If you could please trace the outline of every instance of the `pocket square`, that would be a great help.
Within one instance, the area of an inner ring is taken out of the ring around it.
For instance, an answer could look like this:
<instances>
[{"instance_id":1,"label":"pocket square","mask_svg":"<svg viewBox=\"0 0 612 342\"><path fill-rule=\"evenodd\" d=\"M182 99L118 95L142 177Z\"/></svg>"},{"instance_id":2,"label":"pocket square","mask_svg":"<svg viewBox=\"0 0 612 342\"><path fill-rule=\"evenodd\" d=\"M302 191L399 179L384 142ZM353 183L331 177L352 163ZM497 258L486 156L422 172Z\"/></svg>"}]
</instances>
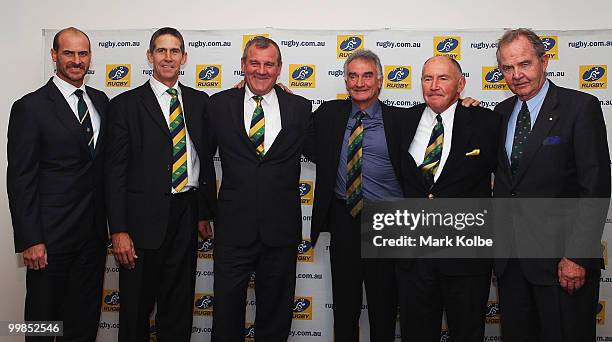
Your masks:
<instances>
[{"instance_id":1,"label":"pocket square","mask_svg":"<svg viewBox=\"0 0 612 342\"><path fill-rule=\"evenodd\" d=\"M545 138L543 142L543 145L557 145L561 143L561 137L559 136L549 136Z\"/></svg>"},{"instance_id":2,"label":"pocket square","mask_svg":"<svg viewBox=\"0 0 612 342\"><path fill-rule=\"evenodd\" d=\"M466 153L465 156L478 156L480 153L480 149L475 149L470 152Z\"/></svg>"}]
</instances>

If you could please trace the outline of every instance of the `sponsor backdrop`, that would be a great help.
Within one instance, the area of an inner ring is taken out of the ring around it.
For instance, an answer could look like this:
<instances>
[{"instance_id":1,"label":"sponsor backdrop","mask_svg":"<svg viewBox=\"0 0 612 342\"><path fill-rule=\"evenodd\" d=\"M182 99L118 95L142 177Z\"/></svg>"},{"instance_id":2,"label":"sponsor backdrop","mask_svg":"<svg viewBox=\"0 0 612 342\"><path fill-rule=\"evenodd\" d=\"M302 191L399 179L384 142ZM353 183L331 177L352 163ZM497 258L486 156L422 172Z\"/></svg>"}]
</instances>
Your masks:
<instances>
[{"instance_id":1,"label":"sponsor backdrop","mask_svg":"<svg viewBox=\"0 0 612 342\"><path fill-rule=\"evenodd\" d=\"M240 58L245 43L255 35L264 35L274 39L280 45L284 62L280 80L298 94L311 100L314 108L327 100L347 97L343 79L343 61L355 50L367 48L376 52L381 58L384 71L384 82L380 98L387 104L408 107L422 102L419 79L423 62L432 55L447 55L460 61L467 83L463 95L479 99L485 107L493 108L497 103L511 95L495 62L496 41L504 30L456 31L421 31L386 29L376 30L316 31L265 28L249 30L183 31L189 60L181 71L181 83L212 94L232 86L241 79ZM310 245L309 236L314 188L315 166L302 157L302 176L298 187L302 200L303 240L298 249L297 283L290 341L333 341L331 281L329 266L329 236L324 233L315 249ZM559 85L582 90L596 95L600 99L608 124L612 118L612 92L608 88L608 65L612 60L612 30L594 30L590 31L543 31L539 33L546 47L550 62L548 68L549 79ZM153 72L145 57L149 39L154 29L89 31L93 56L87 84L104 91L111 97L146 82ZM196 293L193 308L194 318L192 332L192 341L209 341L214 307L212 255L214 240L199 242ZM110 254L107 264L98 341L112 341L116 339L121 294L118 290L118 269ZM612 271L602 274L599 311L597 318L599 340L612 340L612 322L606 322L606 303L612 296ZM489 303L486 313L486 341L501 341L499 326L499 309L493 278ZM254 273L249 289L244 341L253 341L256 331L254 324L256 301L253 291L257 278ZM53 75L53 65L47 56L55 30L44 30L45 76ZM364 301L361 322L362 341L368 341L367 306ZM443 323L440 341L452 339ZM218 184L223 176L217 157ZM155 325L151 320L151 339L155 341ZM609 237L604 236L604 247Z\"/></svg>"}]
</instances>

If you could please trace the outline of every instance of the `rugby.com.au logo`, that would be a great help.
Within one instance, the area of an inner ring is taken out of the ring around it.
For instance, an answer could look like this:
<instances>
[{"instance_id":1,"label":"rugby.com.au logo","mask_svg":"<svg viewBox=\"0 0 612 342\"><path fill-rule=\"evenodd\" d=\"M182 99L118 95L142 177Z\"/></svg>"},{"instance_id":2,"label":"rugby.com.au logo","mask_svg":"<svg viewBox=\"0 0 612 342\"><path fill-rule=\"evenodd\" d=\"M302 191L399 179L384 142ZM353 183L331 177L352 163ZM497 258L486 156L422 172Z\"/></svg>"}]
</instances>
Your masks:
<instances>
[{"instance_id":1,"label":"rugby.com.au logo","mask_svg":"<svg viewBox=\"0 0 612 342\"><path fill-rule=\"evenodd\" d=\"M289 87L296 88L316 88L316 66L312 64L289 64Z\"/></svg>"},{"instance_id":2,"label":"rugby.com.au logo","mask_svg":"<svg viewBox=\"0 0 612 342\"><path fill-rule=\"evenodd\" d=\"M550 60L558 60L558 36L540 36L540 40L541 40L545 48L545 56Z\"/></svg>"},{"instance_id":3,"label":"rugby.com.au logo","mask_svg":"<svg viewBox=\"0 0 612 342\"><path fill-rule=\"evenodd\" d=\"M461 60L461 38L458 36L433 36L433 50L434 56L438 56L445 55L456 60Z\"/></svg>"},{"instance_id":4,"label":"rugby.com.au logo","mask_svg":"<svg viewBox=\"0 0 612 342\"><path fill-rule=\"evenodd\" d=\"M269 38L269 34L267 33L260 33L258 34L251 34L243 35L242 44L242 49L240 50L243 50L247 43L255 37L258 36L262 36L268 38Z\"/></svg>"},{"instance_id":5,"label":"rugby.com.au logo","mask_svg":"<svg viewBox=\"0 0 612 342\"><path fill-rule=\"evenodd\" d=\"M213 257L214 239L210 238L205 239L207 240L202 240L198 237L197 251L198 259L213 259Z\"/></svg>"},{"instance_id":6,"label":"rugby.com.au logo","mask_svg":"<svg viewBox=\"0 0 612 342\"><path fill-rule=\"evenodd\" d=\"M364 48L364 35L337 35L337 49L336 53L337 59L345 59L356 50L360 50Z\"/></svg>"},{"instance_id":7,"label":"rugby.com.au logo","mask_svg":"<svg viewBox=\"0 0 612 342\"><path fill-rule=\"evenodd\" d=\"M120 300L119 291L114 289L104 289L102 296L102 312L118 312L120 307Z\"/></svg>"},{"instance_id":8,"label":"rugby.com.au logo","mask_svg":"<svg viewBox=\"0 0 612 342\"><path fill-rule=\"evenodd\" d=\"M488 301L485 316L485 320L486 324L499 324L500 322L500 314L499 303L496 301Z\"/></svg>"},{"instance_id":9,"label":"rugby.com.au logo","mask_svg":"<svg viewBox=\"0 0 612 342\"><path fill-rule=\"evenodd\" d=\"M305 297L295 297L294 301L293 314L293 320L312 320L312 297L308 297L304 296Z\"/></svg>"},{"instance_id":10,"label":"rugby.com.au logo","mask_svg":"<svg viewBox=\"0 0 612 342\"><path fill-rule=\"evenodd\" d=\"M482 90L509 90L508 86L501 71L495 66L482 66Z\"/></svg>"},{"instance_id":11,"label":"rugby.com.au logo","mask_svg":"<svg viewBox=\"0 0 612 342\"><path fill-rule=\"evenodd\" d=\"M411 66L397 65L385 65L384 68L384 89L401 89L410 90L411 88L412 79Z\"/></svg>"},{"instance_id":12,"label":"rugby.com.au logo","mask_svg":"<svg viewBox=\"0 0 612 342\"><path fill-rule=\"evenodd\" d=\"M196 293L195 295L193 311L193 315L198 316L212 316L213 309L214 303L214 295L207 293Z\"/></svg>"},{"instance_id":13,"label":"rugby.com.au logo","mask_svg":"<svg viewBox=\"0 0 612 342\"><path fill-rule=\"evenodd\" d=\"M312 205L313 201L313 196L314 190L313 181L300 181L299 186L299 191L302 205Z\"/></svg>"},{"instance_id":14,"label":"rugby.com.au logo","mask_svg":"<svg viewBox=\"0 0 612 342\"><path fill-rule=\"evenodd\" d=\"M579 81L580 89L607 89L607 65L580 65L579 70L580 79Z\"/></svg>"},{"instance_id":15,"label":"rugby.com.au logo","mask_svg":"<svg viewBox=\"0 0 612 342\"><path fill-rule=\"evenodd\" d=\"M245 322L244 337L244 342L254 342L255 340L255 327L254 323L250 322Z\"/></svg>"},{"instance_id":16,"label":"rugby.com.au logo","mask_svg":"<svg viewBox=\"0 0 612 342\"><path fill-rule=\"evenodd\" d=\"M106 79L105 86L109 88L127 88L131 86L131 64L106 64Z\"/></svg>"},{"instance_id":17,"label":"rugby.com.au logo","mask_svg":"<svg viewBox=\"0 0 612 342\"><path fill-rule=\"evenodd\" d=\"M221 65L215 64L196 64L196 88L221 88L222 82L221 84L222 74L222 69Z\"/></svg>"},{"instance_id":18,"label":"rugby.com.au logo","mask_svg":"<svg viewBox=\"0 0 612 342\"><path fill-rule=\"evenodd\" d=\"M311 239L305 239L300 242L300 243L297 248L297 261L300 262L307 262L311 263L314 262L314 249L310 240Z\"/></svg>"}]
</instances>

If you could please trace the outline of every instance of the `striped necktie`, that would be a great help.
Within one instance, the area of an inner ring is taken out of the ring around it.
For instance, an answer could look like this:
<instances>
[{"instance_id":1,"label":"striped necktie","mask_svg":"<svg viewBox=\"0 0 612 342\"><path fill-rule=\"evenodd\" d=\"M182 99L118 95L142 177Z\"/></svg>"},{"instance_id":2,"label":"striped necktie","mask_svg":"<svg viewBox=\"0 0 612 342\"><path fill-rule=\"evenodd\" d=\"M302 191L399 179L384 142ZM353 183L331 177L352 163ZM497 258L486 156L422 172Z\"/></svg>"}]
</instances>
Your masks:
<instances>
[{"instance_id":1,"label":"striped necktie","mask_svg":"<svg viewBox=\"0 0 612 342\"><path fill-rule=\"evenodd\" d=\"M172 188L178 193L188 184L187 162L186 129L182 109L178 97L178 91L173 88L169 88L166 92L171 95L169 121L169 128L172 139L173 146L172 151L173 156L172 171Z\"/></svg>"},{"instance_id":2,"label":"striped necktie","mask_svg":"<svg viewBox=\"0 0 612 342\"><path fill-rule=\"evenodd\" d=\"M426 149L423 163L419 167L427 183L431 187L434 183L434 177L440 164L443 146L444 134L444 129L442 119L440 114L436 114L436 123L432 131L428 145Z\"/></svg>"},{"instance_id":3,"label":"striped necktie","mask_svg":"<svg viewBox=\"0 0 612 342\"><path fill-rule=\"evenodd\" d=\"M85 128L85 135L88 142L88 148L91 154L94 155L94 135L93 128L89 111L86 103L83 98L84 92L80 89L76 89L74 92L78 99L77 106L77 112L80 124Z\"/></svg>"},{"instance_id":4,"label":"striped necktie","mask_svg":"<svg viewBox=\"0 0 612 342\"><path fill-rule=\"evenodd\" d=\"M264 113L261 103L263 97L257 95L252 97L256 103L256 107L254 111L252 116L251 121L249 132L249 137L254 147L259 158L263 158L265 152L264 147L265 122Z\"/></svg>"},{"instance_id":5,"label":"striped necktie","mask_svg":"<svg viewBox=\"0 0 612 342\"><path fill-rule=\"evenodd\" d=\"M347 207L351 216L356 217L361 211L363 207L362 176L362 152L363 130L363 121L362 121L367 114L361 110L356 113L356 121L351 131L348 142L347 159L347 171L346 194Z\"/></svg>"},{"instance_id":6,"label":"striped necktie","mask_svg":"<svg viewBox=\"0 0 612 342\"><path fill-rule=\"evenodd\" d=\"M511 171L512 177L516 176L525 145L530 134L531 128L531 124L530 113L528 109L526 101L524 101L520 110L518 114L515 129L510 161Z\"/></svg>"}]
</instances>

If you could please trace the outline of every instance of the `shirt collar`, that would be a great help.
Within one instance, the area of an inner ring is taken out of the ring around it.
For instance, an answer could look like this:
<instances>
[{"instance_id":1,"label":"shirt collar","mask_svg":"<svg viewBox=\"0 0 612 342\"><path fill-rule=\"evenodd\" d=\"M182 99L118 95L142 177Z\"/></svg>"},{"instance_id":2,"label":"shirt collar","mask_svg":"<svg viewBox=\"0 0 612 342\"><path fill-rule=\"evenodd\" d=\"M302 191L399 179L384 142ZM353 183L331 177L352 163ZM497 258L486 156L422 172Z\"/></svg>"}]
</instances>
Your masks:
<instances>
[{"instance_id":1,"label":"shirt collar","mask_svg":"<svg viewBox=\"0 0 612 342\"><path fill-rule=\"evenodd\" d=\"M73 94L74 94L75 90L80 89L86 94L85 83L84 83L78 88L62 79L56 74L53 78L54 83L58 88L62 94L66 99Z\"/></svg>"},{"instance_id":2,"label":"shirt collar","mask_svg":"<svg viewBox=\"0 0 612 342\"><path fill-rule=\"evenodd\" d=\"M377 117L381 107L380 103L377 99L372 105L368 107L364 110L362 111L366 112L369 119L372 119ZM357 112L361 111L357 105L353 102L352 101L351 116L351 117L355 118Z\"/></svg>"},{"instance_id":3,"label":"shirt collar","mask_svg":"<svg viewBox=\"0 0 612 342\"><path fill-rule=\"evenodd\" d=\"M150 82L151 87L157 98L158 98L164 95L169 88L164 84L159 81L153 77L151 77L149 82ZM177 90L179 97L181 94L181 88L180 90L178 79L177 82L170 88L173 88Z\"/></svg>"},{"instance_id":4,"label":"shirt collar","mask_svg":"<svg viewBox=\"0 0 612 342\"><path fill-rule=\"evenodd\" d=\"M456 110L457 104L458 106L458 101L455 101L452 105L443 112L441 113L440 114L442 118L443 122L449 122L454 118L454 114ZM428 106L426 112L434 122L435 121L438 114L436 113Z\"/></svg>"},{"instance_id":5,"label":"shirt collar","mask_svg":"<svg viewBox=\"0 0 612 342\"><path fill-rule=\"evenodd\" d=\"M273 99L276 97L276 93L274 88L272 88L272 90L267 93L268 94L262 95L263 101L263 102L267 104L271 104ZM255 95L245 83L245 102L247 102L250 100L254 101L253 96L256 96Z\"/></svg>"},{"instance_id":6,"label":"shirt collar","mask_svg":"<svg viewBox=\"0 0 612 342\"><path fill-rule=\"evenodd\" d=\"M546 95L549 88L549 81L550 80L546 79L543 85L536 95L532 98L526 101L527 102L527 106L530 113L534 113L535 109L539 106L538 105L542 103ZM520 105L519 104L519 108L521 107L523 102L519 99L518 101Z\"/></svg>"}]
</instances>

